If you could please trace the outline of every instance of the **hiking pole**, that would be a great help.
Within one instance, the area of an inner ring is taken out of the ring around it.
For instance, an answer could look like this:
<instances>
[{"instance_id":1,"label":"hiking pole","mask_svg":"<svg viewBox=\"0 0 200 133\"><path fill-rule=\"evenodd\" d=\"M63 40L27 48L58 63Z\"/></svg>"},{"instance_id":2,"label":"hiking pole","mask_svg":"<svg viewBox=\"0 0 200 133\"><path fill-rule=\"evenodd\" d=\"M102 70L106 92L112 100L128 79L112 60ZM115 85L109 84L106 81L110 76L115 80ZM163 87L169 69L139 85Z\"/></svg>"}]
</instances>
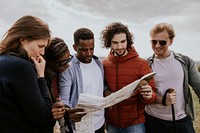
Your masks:
<instances>
[{"instance_id":1,"label":"hiking pole","mask_svg":"<svg viewBox=\"0 0 200 133\"><path fill-rule=\"evenodd\" d=\"M176 127L175 114L174 108L174 104L171 104L172 116L173 120L174 132L177 133Z\"/></svg>"},{"instance_id":2,"label":"hiking pole","mask_svg":"<svg viewBox=\"0 0 200 133\"><path fill-rule=\"evenodd\" d=\"M171 104L172 117L173 121L174 131L174 133L177 133L176 124L175 115L174 104ZM169 88L167 91L170 93L171 93L175 90L170 88Z\"/></svg>"}]
</instances>

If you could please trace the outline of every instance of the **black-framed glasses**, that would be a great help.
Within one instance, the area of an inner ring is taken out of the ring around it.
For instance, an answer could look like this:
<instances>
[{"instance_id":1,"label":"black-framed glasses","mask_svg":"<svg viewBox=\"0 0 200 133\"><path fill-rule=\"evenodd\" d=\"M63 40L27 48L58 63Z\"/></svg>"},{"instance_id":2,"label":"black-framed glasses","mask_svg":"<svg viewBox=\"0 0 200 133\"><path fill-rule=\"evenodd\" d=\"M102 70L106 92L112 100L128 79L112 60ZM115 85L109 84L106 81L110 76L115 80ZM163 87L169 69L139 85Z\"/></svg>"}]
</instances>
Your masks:
<instances>
[{"instance_id":1,"label":"black-framed glasses","mask_svg":"<svg viewBox=\"0 0 200 133\"><path fill-rule=\"evenodd\" d=\"M70 62L73 56L71 54L68 59L59 61L57 62L59 66L60 67L64 66Z\"/></svg>"},{"instance_id":2,"label":"black-framed glasses","mask_svg":"<svg viewBox=\"0 0 200 133\"><path fill-rule=\"evenodd\" d=\"M161 46L165 46L167 43L167 41L163 40L151 40L151 44L154 45L156 45L159 41L159 43Z\"/></svg>"}]
</instances>

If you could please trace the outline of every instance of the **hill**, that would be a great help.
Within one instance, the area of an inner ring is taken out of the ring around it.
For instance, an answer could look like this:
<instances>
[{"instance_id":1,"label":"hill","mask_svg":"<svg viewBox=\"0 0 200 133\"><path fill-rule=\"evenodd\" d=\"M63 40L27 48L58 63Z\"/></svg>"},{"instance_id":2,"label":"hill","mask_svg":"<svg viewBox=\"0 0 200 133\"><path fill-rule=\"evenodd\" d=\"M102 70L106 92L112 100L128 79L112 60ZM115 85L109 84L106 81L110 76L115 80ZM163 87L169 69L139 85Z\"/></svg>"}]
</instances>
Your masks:
<instances>
[{"instance_id":1,"label":"hill","mask_svg":"<svg viewBox=\"0 0 200 133\"><path fill-rule=\"evenodd\" d=\"M199 67L200 65L200 61L195 61L197 67Z\"/></svg>"}]
</instances>

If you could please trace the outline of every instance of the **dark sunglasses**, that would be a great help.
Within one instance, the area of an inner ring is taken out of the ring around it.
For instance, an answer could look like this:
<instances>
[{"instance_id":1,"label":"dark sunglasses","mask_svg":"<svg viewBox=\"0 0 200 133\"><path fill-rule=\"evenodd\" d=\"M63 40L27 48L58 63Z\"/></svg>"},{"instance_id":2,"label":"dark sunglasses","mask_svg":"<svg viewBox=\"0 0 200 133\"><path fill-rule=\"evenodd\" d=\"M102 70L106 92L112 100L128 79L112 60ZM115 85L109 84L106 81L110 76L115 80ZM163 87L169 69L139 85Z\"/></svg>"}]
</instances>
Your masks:
<instances>
[{"instance_id":1,"label":"dark sunglasses","mask_svg":"<svg viewBox=\"0 0 200 133\"><path fill-rule=\"evenodd\" d=\"M57 62L59 66L60 67L64 66L69 63L72 59L73 56L71 54L70 57L68 59L60 61Z\"/></svg>"},{"instance_id":2,"label":"dark sunglasses","mask_svg":"<svg viewBox=\"0 0 200 133\"><path fill-rule=\"evenodd\" d=\"M151 44L154 45L156 45L159 41L159 43L161 46L165 46L167 43L167 41L163 40L151 40Z\"/></svg>"}]
</instances>

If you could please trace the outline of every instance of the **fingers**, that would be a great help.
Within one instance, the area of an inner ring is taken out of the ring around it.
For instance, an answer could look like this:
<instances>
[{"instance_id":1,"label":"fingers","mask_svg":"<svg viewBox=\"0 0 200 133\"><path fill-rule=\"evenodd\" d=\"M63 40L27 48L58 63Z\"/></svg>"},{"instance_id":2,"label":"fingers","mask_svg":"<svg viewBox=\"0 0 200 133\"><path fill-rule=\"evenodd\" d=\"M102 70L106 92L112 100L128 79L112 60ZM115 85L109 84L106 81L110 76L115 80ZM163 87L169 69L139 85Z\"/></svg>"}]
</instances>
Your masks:
<instances>
[{"instance_id":1,"label":"fingers","mask_svg":"<svg viewBox=\"0 0 200 133\"><path fill-rule=\"evenodd\" d=\"M45 63L45 61L43 57L41 56L40 56L36 59L38 63Z\"/></svg>"},{"instance_id":2,"label":"fingers","mask_svg":"<svg viewBox=\"0 0 200 133\"><path fill-rule=\"evenodd\" d=\"M148 82L146 80L141 80L137 86L136 88L137 88L136 91L134 90L131 96L134 96L139 93L138 92L142 95L143 95L143 93L141 93L141 90L143 88L143 86L145 86L148 85ZM138 91L139 90L139 91Z\"/></svg>"},{"instance_id":3,"label":"fingers","mask_svg":"<svg viewBox=\"0 0 200 133\"><path fill-rule=\"evenodd\" d=\"M143 85L145 86L141 86L139 92L140 92L140 96L141 94L145 100L147 100L151 98L152 98L153 92L151 88L151 86L147 85Z\"/></svg>"},{"instance_id":4,"label":"fingers","mask_svg":"<svg viewBox=\"0 0 200 133\"><path fill-rule=\"evenodd\" d=\"M37 62L35 58L33 57L31 57L32 60L34 64L37 64Z\"/></svg>"},{"instance_id":5,"label":"fingers","mask_svg":"<svg viewBox=\"0 0 200 133\"><path fill-rule=\"evenodd\" d=\"M86 115L85 110L83 109L77 108L69 109L70 108L66 109L67 114L68 112L69 118L70 120L75 123L76 122L77 122L81 121L82 117Z\"/></svg>"},{"instance_id":6,"label":"fingers","mask_svg":"<svg viewBox=\"0 0 200 133\"><path fill-rule=\"evenodd\" d=\"M149 83L145 80L141 80L138 85L141 86L147 85Z\"/></svg>"},{"instance_id":7,"label":"fingers","mask_svg":"<svg viewBox=\"0 0 200 133\"><path fill-rule=\"evenodd\" d=\"M73 109L64 106L63 102L59 101L61 102L57 102L53 104L52 109L53 118L57 120L64 116L66 111L66 115L68 115L69 119L73 122L77 122L81 121L82 118L85 114L86 116L85 110L80 108L71 108Z\"/></svg>"},{"instance_id":8,"label":"fingers","mask_svg":"<svg viewBox=\"0 0 200 133\"><path fill-rule=\"evenodd\" d=\"M44 64L45 62L44 58L41 56L40 56L36 58L35 57L31 57L32 60L35 65L37 65L41 63Z\"/></svg>"},{"instance_id":9,"label":"fingers","mask_svg":"<svg viewBox=\"0 0 200 133\"><path fill-rule=\"evenodd\" d=\"M52 113L56 113L59 114L65 112L65 107L64 106L62 107L53 107L51 111Z\"/></svg>"},{"instance_id":10,"label":"fingers","mask_svg":"<svg viewBox=\"0 0 200 133\"><path fill-rule=\"evenodd\" d=\"M176 102L176 92L174 91L170 93L167 93L166 102L167 105L175 104Z\"/></svg>"},{"instance_id":11,"label":"fingers","mask_svg":"<svg viewBox=\"0 0 200 133\"><path fill-rule=\"evenodd\" d=\"M65 107L64 103L60 101L61 102L57 102L52 105L52 110L51 111L54 119L57 119L55 120L59 119L64 116L65 112Z\"/></svg>"},{"instance_id":12,"label":"fingers","mask_svg":"<svg viewBox=\"0 0 200 133\"><path fill-rule=\"evenodd\" d=\"M87 114L85 113L81 113L83 114L71 114L69 115L69 119L73 122L77 122L81 121L82 117Z\"/></svg>"},{"instance_id":13,"label":"fingers","mask_svg":"<svg viewBox=\"0 0 200 133\"><path fill-rule=\"evenodd\" d=\"M52 111L53 117L55 120L59 119L64 116L65 112L65 107L60 107L62 108L52 108Z\"/></svg>"},{"instance_id":14,"label":"fingers","mask_svg":"<svg viewBox=\"0 0 200 133\"><path fill-rule=\"evenodd\" d=\"M72 109L67 109L67 110L69 114L73 114L79 112L84 112L86 110L79 108L70 108Z\"/></svg>"},{"instance_id":15,"label":"fingers","mask_svg":"<svg viewBox=\"0 0 200 133\"><path fill-rule=\"evenodd\" d=\"M46 63L43 57L41 56L40 56L36 58L35 57L31 57L32 60L37 71L38 77L44 77L45 63L46 65Z\"/></svg>"},{"instance_id":16,"label":"fingers","mask_svg":"<svg viewBox=\"0 0 200 133\"><path fill-rule=\"evenodd\" d=\"M55 102L52 106L52 108L60 108L65 106L63 102L61 101L57 101L59 102Z\"/></svg>"}]
</instances>

